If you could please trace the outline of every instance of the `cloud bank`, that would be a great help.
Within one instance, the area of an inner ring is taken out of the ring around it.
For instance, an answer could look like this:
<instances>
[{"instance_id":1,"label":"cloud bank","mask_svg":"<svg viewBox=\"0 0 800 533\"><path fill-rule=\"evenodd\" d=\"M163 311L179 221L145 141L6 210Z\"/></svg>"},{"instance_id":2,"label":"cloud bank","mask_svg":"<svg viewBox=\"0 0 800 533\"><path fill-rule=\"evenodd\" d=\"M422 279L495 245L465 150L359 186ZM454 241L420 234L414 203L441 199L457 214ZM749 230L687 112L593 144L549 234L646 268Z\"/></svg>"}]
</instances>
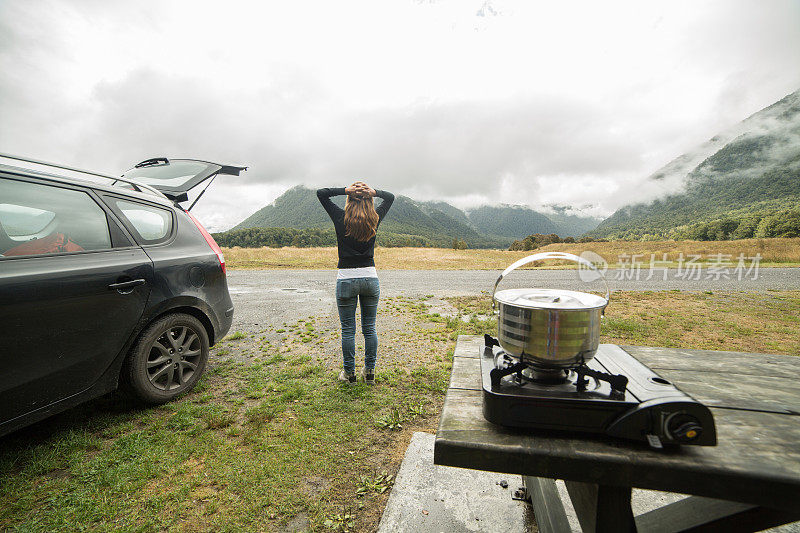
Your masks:
<instances>
[{"instance_id":1,"label":"cloud bank","mask_svg":"<svg viewBox=\"0 0 800 533\"><path fill-rule=\"evenodd\" d=\"M590 214L606 215L628 202L648 200L680 185L642 183L661 166L800 86L800 5L796 2L666 2L643 5L639 2L428 2L259 3L165 2L30 2L6 0L0 7L0 150L116 173L149 156L196 157L251 166L242 177L219 179L195 208L213 230L229 228L294 184L336 185L359 179L420 199L443 199L465 208L488 203L581 205Z\"/></svg>"}]
</instances>

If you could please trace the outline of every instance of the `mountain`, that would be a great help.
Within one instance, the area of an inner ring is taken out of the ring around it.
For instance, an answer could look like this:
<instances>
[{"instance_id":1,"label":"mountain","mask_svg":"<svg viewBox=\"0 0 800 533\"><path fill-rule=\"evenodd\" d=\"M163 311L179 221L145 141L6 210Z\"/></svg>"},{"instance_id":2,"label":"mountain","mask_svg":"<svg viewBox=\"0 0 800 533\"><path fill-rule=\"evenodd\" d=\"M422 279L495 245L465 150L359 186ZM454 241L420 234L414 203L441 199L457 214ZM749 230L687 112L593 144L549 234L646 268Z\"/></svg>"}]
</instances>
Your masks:
<instances>
[{"instance_id":1,"label":"mountain","mask_svg":"<svg viewBox=\"0 0 800 533\"><path fill-rule=\"evenodd\" d=\"M503 205L501 206L483 206L469 212L468 216L470 221L478 231L487 235L497 236L515 239L537 233L547 234L556 233L558 229L549 218L527 207Z\"/></svg>"},{"instance_id":2,"label":"mountain","mask_svg":"<svg viewBox=\"0 0 800 533\"><path fill-rule=\"evenodd\" d=\"M474 241L482 238L474 228L439 210L428 206L421 206L411 199L402 195L398 195L381 227L383 231L408 235L419 235L429 237L442 237L468 239Z\"/></svg>"},{"instance_id":3,"label":"mountain","mask_svg":"<svg viewBox=\"0 0 800 533\"><path fill-rule=\"evenodd\" d=\"M729 130L716 136L693 151L681 156L647 178L672 184L681 183L684 191L644 204L628 205L618 210L587 235L594 237L635 239L644 238L736 238L768 235L760 221L789 215L800 207L800 89L746 119ZM709 237L708 228L715 227L713 236Z\"/></svg>"},{"instance_id":4,"label":"mountain","mask_svg":"<svg viewBox=\"0 0 800 533\"><path fill-rule=\"evenodd\" d=\"M450 246L453 239L462 240L474 247L506 246L514 239L488 238L480 234L470 225L463 212L454 207L444 203L418 203L407 197L398 194L389 213L381 225L381 235L384 240L404 236L424 237L422 242L440 246ZM280 227L297 229L330 228L331 224L328 215L320 205L315 192L301 185L290 189L271 204L264 207L234 227L231 231L259 227ZM332 199L339 207L344 207L344 197L336 197Z\"/></svg>"},{"instance_id":5,"label":"mountain","mask_svg":"<svg viewBox=\"0 0 800 533\"><path fill-rule=\"evenodd\" d=\"M326 227L330 224L330 220L326 212L321 207L315 192L301 185L298 185L288 190L271 204L260 209L233 228L235 230L256 227L284 227L298 229L319 228ZM344 201L343 197L338 197L333 200L343 208Z\"/></svg>"},{"instance_id":6,"label":"mountain","mask_svg":"<svg viewBox=\"0 0 800 533\"><path fill-rule=\"evenodd\" d=\"M484 206L467 213L445 202L436 201L420 202L398 194L386 219L382 222L380 237L382 244L407 245L451 246L454 240L462 241L471 247L507 247L512 241L534 233L557 233L563 237L580 235L588 222L590 228L595 227L597 220L586 217L555 214L558 219L557 223L552 222L548 217L529 208L518 206ZM294 230L328 230L331 226L329 218L319 204L315 191L300 185L288 190L271 204L262 208L233 228L232 232L253 228L290 228ZM295 238L328 239L315 234L304 234L300 237L293 233L280 238ZM343 208L344 197L334 197L333 201ZM248 234L247 241L261 237ZM271 242L278 237L272 236Z\"/></svg>"},{"instance_id":7,"label":"mountain","mask_svg":"<svg viewBox=\"0 0 800 533\"><path fill-rule=\"evenodd\" d=\"M472 225L465 212L445 202L440 201L438 202L418 202L418 205L424 210L437 210L468 226Z\"/></svg>"},{"instance_id":8,"label":"mountain","mask_svg":"<svg viewBox=\"0 0 800 533\"><path fill-rule=\"evenodd\" d=\"M515 239L521 238L521 233L528 235L538 233L548 234L555 233L563 238L568 236L577 237L595 228L599 224L600 219L580 214L575 214L570 206L548 206L555 212L543 214L524 206L505 205L495 206L485 206L472 210L467 213L445 202L427 202L419 204L424 209L428 207L444 212L460 222L470 225L483 234Z\"/></svg>"}]
</instances>

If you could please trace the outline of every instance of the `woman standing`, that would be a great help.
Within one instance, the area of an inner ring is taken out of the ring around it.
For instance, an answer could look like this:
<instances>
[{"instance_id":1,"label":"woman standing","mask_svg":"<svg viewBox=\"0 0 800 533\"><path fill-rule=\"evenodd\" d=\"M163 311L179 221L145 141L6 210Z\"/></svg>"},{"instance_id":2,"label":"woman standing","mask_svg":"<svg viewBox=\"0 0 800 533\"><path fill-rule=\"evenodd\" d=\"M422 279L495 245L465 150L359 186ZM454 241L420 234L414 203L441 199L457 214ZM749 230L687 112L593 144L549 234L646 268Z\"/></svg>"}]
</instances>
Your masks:
<instances>
[{"instance_id":1,"label":"woman standing","mask_svg":"<svg viewBox=\"0 0 800 533\"><path fill-rule=\"evenodd\" d=\"M374 369L376 364L378 339L375 325L379 298L379 284L373 258L376 231L392 204L395 195L385 191L374 190L362 182L356 182L348 188L322 188L317 191L318 198L333 222L336 230L339 256L336 291L337 303L342 331L343 370L339 375L339 380L351 384L356 384L355 365L355 321L356 307L360 298L361 308L362 330L365 340L365 364L363 372L364 382L374 384ZM347 194L344 211L333 203L330 197ZM382 203L375 209L373 200L374 196L381 197Z\"/></svg>"}]
</instances>

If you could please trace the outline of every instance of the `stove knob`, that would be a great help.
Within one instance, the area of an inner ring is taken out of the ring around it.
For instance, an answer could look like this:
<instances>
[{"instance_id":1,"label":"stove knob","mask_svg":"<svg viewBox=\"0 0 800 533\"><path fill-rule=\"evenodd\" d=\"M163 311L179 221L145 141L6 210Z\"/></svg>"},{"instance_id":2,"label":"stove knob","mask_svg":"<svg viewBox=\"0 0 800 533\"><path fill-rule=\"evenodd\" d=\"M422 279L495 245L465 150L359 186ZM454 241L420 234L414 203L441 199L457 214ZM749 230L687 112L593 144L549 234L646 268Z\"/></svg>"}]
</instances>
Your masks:
<instances>
[{"instance_id":1,"label":"stove knob","mask_svg":"<svg viewBox=\"0 0 800 533\"><path fill-rule=\"evenodd\" d=\"M680 418L669 424L669 433L673 440L683 443L688 443L692 442L701 436L703 429L699 422L696 418L689 416L681 416Z\"/></svg>"}]
</instances>

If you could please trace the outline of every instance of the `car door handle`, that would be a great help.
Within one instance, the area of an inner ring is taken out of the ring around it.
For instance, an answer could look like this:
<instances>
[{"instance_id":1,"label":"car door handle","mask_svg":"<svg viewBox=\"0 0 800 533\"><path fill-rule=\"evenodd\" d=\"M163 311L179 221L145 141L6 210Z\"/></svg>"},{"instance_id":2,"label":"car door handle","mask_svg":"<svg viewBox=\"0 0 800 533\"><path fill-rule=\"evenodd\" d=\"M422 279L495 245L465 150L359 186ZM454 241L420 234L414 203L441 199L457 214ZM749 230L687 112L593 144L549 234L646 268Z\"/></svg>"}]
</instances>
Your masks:
<instances>
[{"instance_id":1,"label":"car door handle","mask_svg":"<svg viewBox=\"0 0 800 533\"><path fill-rule=\"evenodd\" d=\"M147 281L144 279L137 279L133 280L115 283L108 286L108 290L113 290L122 291L131 290L136 287L140 285L144 285Z\"/></svg>"}]
</instances>

